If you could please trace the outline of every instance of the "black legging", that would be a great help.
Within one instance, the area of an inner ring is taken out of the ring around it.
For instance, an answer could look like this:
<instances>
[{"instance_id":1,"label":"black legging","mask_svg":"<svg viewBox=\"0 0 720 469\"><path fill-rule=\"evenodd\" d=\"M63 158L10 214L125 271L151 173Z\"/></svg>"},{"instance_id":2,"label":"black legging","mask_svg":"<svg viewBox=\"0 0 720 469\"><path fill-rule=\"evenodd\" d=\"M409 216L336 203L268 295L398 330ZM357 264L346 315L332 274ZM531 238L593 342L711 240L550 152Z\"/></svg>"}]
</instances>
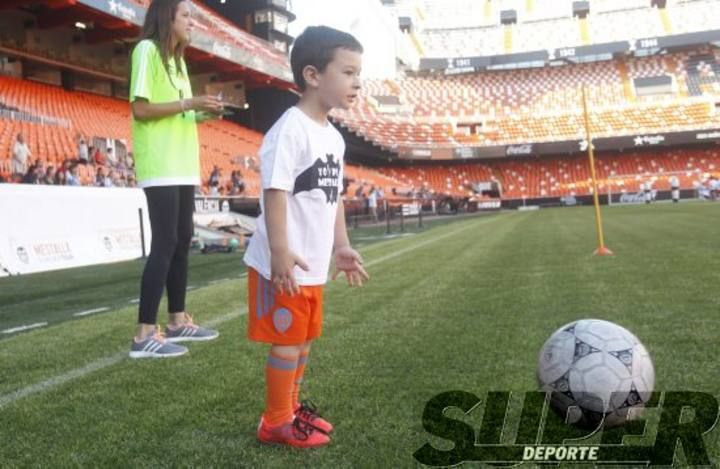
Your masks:
<instances>
[{"instance_id":1,"label":"black legging","mask_svg":"<svg viewBox=\"0 0 720 469\"><path fill-rule=\"evenodd\" d=\"M194 203L194 186L165 186L144 188L147 200L152 234L151 250L142 277L139 311L139 324L156 324L159 306L164 288L167 287L168 301L168 311L172 313L183 312L185 308L189 249L194 227L193 221Z\"/></svg>"}]
</instances>

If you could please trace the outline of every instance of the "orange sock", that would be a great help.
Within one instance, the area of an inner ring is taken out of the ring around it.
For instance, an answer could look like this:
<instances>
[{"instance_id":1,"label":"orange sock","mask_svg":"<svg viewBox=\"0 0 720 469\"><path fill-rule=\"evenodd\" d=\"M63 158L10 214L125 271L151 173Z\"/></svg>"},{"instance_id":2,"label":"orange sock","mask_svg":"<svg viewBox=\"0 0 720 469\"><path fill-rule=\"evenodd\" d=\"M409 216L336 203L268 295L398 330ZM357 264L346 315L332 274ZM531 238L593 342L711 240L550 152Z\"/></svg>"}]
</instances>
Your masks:
<instances>
[{"instance_id":1,"label":"orange sock","mask_svg":"<svg viewBox=\"0 0 720 469\"><path fill-rule=\"evenodd\" d=\"M295 378L298 360L293 358L288 359L287 357L277 356L270 353L267 361L265 370L266 380L266 408L264 414L264 420L271 426L275 426L292 420L294 412L292 405L292 400L293 382Z\"/></svg>"},{"instance_id":2,"label":"orange sock","mask_svg":"<svg viewBox=\"0 0 720 469\"><path fill-rule=\"evenodd\" d=\"M297 408L299 404L299 398L300 386L302 382L305 369L309 354L309 351L301 352L301 353L298 359L296 371L294 377L293 387L292 392L292 406L293 410Z\"/></svg>"}]
</instances>

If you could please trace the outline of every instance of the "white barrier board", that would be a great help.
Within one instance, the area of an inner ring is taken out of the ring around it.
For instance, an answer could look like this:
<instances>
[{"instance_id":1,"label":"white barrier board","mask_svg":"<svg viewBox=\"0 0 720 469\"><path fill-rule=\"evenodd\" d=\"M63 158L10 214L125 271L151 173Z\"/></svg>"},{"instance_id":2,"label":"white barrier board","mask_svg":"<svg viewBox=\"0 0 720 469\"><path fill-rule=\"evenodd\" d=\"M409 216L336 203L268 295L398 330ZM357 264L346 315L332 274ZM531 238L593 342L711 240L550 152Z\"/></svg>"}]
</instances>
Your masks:
<instances>
[{"instance_id":1,"label":"white barrier board","mask_svg":"<svg viewBox=\"0 0 720 469\"><path fill-rule=\"evenodd\" d=\"M52 186L13 184L0 184L0 276L23 274L128 260L142 257L142 251L139 209L143 212L145 245L149 253L151 235L145 196L141 189Z\"/></svg>"}]
</instances>

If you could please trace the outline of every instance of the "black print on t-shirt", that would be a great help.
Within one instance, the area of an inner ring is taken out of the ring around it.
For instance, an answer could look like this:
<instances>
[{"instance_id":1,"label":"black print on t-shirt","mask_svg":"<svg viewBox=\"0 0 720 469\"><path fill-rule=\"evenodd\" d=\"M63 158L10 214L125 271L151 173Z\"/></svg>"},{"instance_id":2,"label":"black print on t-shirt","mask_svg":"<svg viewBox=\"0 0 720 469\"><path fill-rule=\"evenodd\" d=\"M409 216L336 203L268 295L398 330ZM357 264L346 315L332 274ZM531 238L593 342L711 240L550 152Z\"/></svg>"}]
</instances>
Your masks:
<instances>
[{"instance_id":1,"label":"black print on t-shirt","mask_svg":"<svg viewBox=\"0 0 720 469\"><path fill-rule=\"evenodd\" d=\"M337 203L338 198L339 184L340 167L339 163L335 161L333 154L326 154L327 163L318 158L313 165L304 171L296 178L294 186L293 195L297 194L304 191L310 191L314 189L320 189L325 193L327 204Z\"/></svg>"}]
</instances>

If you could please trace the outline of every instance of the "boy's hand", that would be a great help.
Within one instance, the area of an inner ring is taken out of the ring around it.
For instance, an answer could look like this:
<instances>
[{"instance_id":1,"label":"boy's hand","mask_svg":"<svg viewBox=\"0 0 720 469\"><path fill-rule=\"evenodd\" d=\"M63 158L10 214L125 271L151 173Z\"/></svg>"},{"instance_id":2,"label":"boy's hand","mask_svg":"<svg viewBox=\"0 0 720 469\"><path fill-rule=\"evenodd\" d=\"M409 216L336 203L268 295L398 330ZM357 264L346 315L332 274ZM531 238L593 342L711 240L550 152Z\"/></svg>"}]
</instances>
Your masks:
<instances>
[{"instance_id":1,"label":"boy's hand","mask_svg":"<svg viewBox=\"0 0 720 469\"><path fill-rule=\"evenodd\" d=\"M358 286L362 287L364 281L369 280L369 276L362 266L363 262L362 258L359 253L349 246L345 246L335 250L335 272L332 278L335 280L341 272L344 272L349 286Z\"/></svg>"},{"instance_id":2,"label":"boy's hand","mask_svg":"<svg viewBox=\"0 0 720 469\"><path fill-rule=\"evenodd\" d=\"M293 272L295 265L308 272L309 268L303 259L289 251L283 251L278 253L274 252L271 255L271 280L275 288L282 294L288 293L291 297L300 292L300 289L296 282Z\"/></svg>"}]
</instances>

